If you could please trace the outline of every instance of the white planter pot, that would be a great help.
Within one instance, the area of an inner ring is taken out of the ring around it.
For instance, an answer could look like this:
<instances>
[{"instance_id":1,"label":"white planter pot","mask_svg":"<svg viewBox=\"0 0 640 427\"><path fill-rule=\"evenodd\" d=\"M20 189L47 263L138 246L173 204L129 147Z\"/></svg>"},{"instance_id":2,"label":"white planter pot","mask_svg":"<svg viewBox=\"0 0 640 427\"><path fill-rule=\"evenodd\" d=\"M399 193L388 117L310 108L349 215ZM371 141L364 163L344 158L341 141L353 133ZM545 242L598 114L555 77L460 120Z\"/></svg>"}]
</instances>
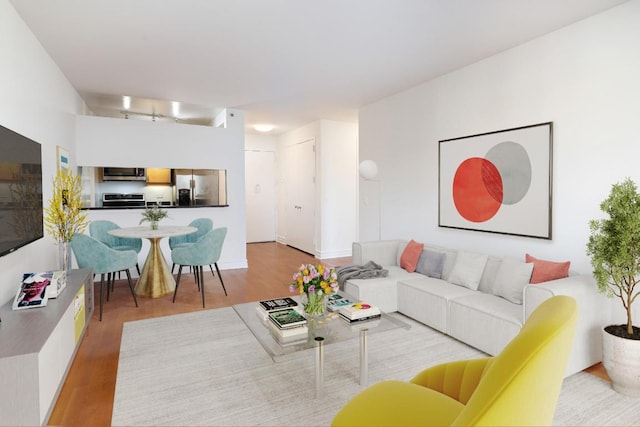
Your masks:
<instances>
[{"instance_id":1,"label":"white planter pot","mask_svg":"<svg viewBox=\"0 0 640 427\"><path fill-rule=\"evenodd\" d=\"M607 373L612 381L612 388L617 392L626 395L636 397L640 397L640 340L636 340L621 338L606 332L603 327L603 364Z\"/></svg>"}]
</instances>

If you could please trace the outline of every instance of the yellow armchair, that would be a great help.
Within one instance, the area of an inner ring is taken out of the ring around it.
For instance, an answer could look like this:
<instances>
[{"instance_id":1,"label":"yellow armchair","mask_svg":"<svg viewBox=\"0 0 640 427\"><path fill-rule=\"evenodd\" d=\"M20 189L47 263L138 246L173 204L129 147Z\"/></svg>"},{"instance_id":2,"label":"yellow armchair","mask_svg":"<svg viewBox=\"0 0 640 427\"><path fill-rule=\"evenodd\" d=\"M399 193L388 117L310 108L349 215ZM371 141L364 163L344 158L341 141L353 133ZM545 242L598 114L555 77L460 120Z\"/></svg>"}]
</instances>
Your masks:
<instances>
[{"instance_id":1,"label":"yellow armchair","mask_svg":"<svg viewBox=\"0 0 640 427\"><path fill-rule=\"evenodd\" d=\"M490 426L551 425L574 336L577 316L577 304L573 298L566 296L555 296L542 303L531 315L519 333L498 356L479 359L447 363L426 369L414 377L410 382L396 381L384 381L368 388L356 396L341 409L333 420L333 426Z\"/></svg>"}]
</instances>

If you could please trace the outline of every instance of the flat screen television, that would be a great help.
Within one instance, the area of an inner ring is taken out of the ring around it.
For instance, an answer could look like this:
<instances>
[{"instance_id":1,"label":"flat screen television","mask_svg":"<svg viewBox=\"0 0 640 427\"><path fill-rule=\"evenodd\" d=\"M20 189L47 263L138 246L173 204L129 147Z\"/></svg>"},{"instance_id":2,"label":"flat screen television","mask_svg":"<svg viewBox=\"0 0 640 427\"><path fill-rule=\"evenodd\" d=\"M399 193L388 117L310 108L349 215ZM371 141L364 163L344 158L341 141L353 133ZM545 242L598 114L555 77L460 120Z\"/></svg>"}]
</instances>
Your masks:
<instances>
[{"instance_id":1,"label":"flat screen television","mask_svg":"<svg viewBox=\"0 0 640 427\"><path fill-rule=\"evenodd\" d=\"M42 152L40 144L0 125L0 257L10 253L23 246L43 237L42 163Z\"/></svg>"}]
</instances>

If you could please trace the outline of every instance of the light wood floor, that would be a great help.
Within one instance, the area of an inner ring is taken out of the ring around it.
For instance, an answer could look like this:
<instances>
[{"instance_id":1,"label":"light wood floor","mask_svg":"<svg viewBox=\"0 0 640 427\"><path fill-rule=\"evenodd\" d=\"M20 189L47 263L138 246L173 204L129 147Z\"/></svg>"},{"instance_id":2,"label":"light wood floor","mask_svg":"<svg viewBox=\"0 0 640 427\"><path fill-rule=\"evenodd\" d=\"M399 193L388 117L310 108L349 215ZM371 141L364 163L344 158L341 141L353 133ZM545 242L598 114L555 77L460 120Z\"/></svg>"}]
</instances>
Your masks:
<instances>
[{"instance_id":1,"label":"light wood floor","mask_svg":"<svg viewBox=\"0 0 640 427\"><path fill-rule=\"evenodd\" d=\"M203 310L200 295L196 288L193 275L183 275L176 303L172 303L172 294L154 299L138 297L139 307L135 307L125 280L116 282L115 292L104 306L103 321L99 322L97 305L84 337L49 421L48 425L110 427L123 322ZM226 297L217 278L213 278L209 271L205 276L206 309L219 308L241 303L277 297L289 294L288 287L292 275L301 263L316 263L320 261L305 253L277 243L247 244L248 269L226 270L221 272L228 293ZM351 257L321 261L332 266L351 264ZM591 373L606 378L606 374L599 364L587 370ZM99 287L95 287L96 296Z\"/></svg>"}]
</instances>

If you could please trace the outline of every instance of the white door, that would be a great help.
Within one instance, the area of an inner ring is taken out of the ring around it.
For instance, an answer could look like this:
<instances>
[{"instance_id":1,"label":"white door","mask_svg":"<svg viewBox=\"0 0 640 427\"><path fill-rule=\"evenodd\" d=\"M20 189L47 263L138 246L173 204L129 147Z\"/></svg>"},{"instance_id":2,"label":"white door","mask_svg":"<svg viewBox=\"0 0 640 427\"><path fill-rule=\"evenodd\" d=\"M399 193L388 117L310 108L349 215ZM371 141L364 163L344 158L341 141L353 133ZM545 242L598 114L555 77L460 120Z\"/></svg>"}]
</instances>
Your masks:
<instances>
[{"instance_id":1,"label":"white door","mask_svg":"<svg viewBox=\"0 0 640 427\"><path fill-rule=\"evenodd\" d=\"M246 201L247 239L248 243L256 242L275 241L276 227L275 172L275 153L263 151L245 151L245 189Z\"/></svg>"},{"instance_id":2,"label":"white door","mask_svg":"<svg viewBox=\"0 0 640 427\"><path fill-rule=\"evenodd\" d=\"M291 246L311 254L315 254L315 163L315 140L311 139L295 145L288 147L286 156L287 162L287 204L286 208L287 216L287 244Z\"/></svg>"}]
</instances>

